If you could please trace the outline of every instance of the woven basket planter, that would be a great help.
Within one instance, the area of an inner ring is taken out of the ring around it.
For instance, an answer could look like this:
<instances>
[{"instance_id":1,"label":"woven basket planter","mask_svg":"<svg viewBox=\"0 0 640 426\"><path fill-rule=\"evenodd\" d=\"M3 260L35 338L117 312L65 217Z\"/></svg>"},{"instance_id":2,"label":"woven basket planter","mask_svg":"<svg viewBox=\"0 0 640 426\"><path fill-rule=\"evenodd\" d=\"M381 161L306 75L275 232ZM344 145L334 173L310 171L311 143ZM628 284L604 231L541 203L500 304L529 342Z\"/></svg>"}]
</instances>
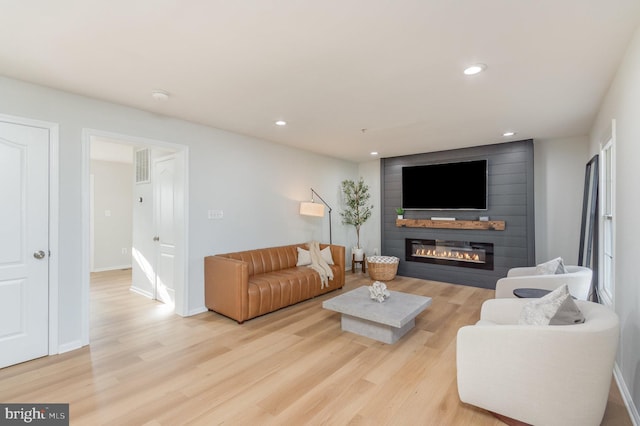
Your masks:
<instances>
[{"instance_id":1,"label":"woven basket planter","mask_svg":"<svg viewBox=\"0 0 640 426\"><path fill-rule=\"evenodd\" d=\"M370 278L377 281L389 281L394 279L397 272L399 261L398 257L388 256L372 256L367 258L367 265Z\"/></svg>"}]
</instances>

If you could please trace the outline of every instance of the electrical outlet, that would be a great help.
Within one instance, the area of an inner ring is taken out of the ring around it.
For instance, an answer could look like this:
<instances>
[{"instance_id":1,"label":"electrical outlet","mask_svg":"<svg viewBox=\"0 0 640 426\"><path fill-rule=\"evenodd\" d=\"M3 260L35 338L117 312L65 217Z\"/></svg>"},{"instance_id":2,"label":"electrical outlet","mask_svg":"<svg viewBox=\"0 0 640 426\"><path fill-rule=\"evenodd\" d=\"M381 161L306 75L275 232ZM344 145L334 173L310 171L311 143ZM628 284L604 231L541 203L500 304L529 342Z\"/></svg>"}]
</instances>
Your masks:
<instances>
[{"instance_id":1,"label":"electrical outlet","mask_svg":"<svg viewBox=\"0 0 640 426\"><path fill-rule=\"evenodd\" d=\"M128 253L128 249L126 248L122 248L121 252L124 256L125 255Z\"/></svg>"},{"instance_id":2,"label":"electrical outlet","mask_svg":"<svg viewBox=\"0 0 640 426\"><path fill-rule=\"evenodd\" d=\"M223 217L223 211L221 210L208 210L208 219L222 219Z\"/></svg>"}]
</instances>

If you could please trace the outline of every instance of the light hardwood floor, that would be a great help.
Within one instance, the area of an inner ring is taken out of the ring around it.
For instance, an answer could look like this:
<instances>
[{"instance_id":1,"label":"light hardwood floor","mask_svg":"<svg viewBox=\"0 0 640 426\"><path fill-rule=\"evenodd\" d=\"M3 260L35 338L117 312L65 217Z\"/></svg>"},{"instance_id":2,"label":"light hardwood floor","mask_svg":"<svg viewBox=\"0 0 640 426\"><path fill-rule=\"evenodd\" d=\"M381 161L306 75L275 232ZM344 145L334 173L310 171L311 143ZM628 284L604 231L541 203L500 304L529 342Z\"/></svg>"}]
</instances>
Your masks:
<instances>
[{"instance_id":1,"label":"light hardwood floor","mask_svg":"<svg viewBox=\"0 0 640 426\"><path fill-rule=\"evenodd\" d=\"M387 285L391 289L432 297L434 304L416 318L416 327L393 346L341 331L339 314L321 308L322 301L355 287L372 283L365 274L348 272L346 288L240 324L210 311L184 319L172 314L164 306L129 291L130 271L112 271L92 276L91 346L64 354L43 358L0 370L0 402L69 402L72 425L215 425L389 424L400 425L500 425L504 424L485 411L461 403L457 397L455 362L455 338L458 327L477 321L481 303L494 295L490 290L398 277ZM603 425L632 425L615 384L613 384Z\"/></svg>"}]
</instances>

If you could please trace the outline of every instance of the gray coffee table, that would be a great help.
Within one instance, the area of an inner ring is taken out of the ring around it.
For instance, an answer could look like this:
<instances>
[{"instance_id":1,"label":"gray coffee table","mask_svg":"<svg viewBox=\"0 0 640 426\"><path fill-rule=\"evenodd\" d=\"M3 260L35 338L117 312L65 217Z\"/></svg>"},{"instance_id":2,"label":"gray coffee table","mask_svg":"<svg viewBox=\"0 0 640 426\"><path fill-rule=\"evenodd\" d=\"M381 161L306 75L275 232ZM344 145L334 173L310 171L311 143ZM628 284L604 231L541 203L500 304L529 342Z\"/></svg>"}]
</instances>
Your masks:
<instances>
[{"instance_id":1,"label":"gray coffee table","mask_svg":"<svg viewBox=\"0 0 640 426\"><path fill-rule=\"evenodd\" d=\"M343 331L347 331L367 337L389 344L393 344L414 327L416 316L432 304L432 298L398 292L390 291L391 295L382 304L370 298L368 286L362 286L358 288L323 302L323 308L341 313L341 326Z\"/></svg>"}]
</instances>

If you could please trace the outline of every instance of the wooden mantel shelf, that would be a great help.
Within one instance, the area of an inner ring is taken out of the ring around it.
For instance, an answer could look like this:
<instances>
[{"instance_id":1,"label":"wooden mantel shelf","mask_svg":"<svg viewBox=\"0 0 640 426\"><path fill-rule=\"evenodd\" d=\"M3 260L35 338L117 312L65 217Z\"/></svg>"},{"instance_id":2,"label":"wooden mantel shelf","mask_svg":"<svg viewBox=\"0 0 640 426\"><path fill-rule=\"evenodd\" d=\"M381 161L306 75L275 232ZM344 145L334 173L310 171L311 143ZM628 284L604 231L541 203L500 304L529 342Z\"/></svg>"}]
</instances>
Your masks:
<instances>
[{"instance_id":1,"label":"wooden mantel shelf","mask_svg":"<svg viewBox=\"0 0 640 426\"><path fill-rule=\"evenodd\" d=\"M503 231L505 228L505 221L486 221L464 220L437 220L415 219L396 219L396 226L401 227L428 228L454 229L475 230L490 230Z\"/></svg>"}]
</instances>

